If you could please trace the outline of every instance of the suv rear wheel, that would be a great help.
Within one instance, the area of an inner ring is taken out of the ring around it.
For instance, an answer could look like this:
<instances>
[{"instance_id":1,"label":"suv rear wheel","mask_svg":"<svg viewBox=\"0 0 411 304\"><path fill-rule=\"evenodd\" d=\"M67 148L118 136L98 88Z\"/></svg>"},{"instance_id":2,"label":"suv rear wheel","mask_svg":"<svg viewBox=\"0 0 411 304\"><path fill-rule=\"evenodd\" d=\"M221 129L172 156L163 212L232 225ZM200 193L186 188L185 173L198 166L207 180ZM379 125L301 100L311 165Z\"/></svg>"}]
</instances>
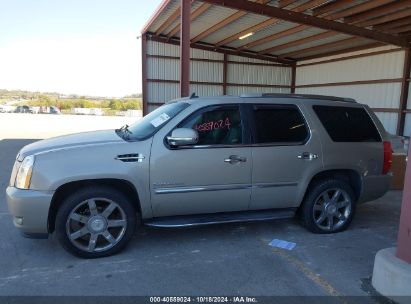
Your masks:
<instances>
[{"instance_id":1,"label":"suv rear wheel","mask_svg":"<svg viewBox=\"0 0 411 304\"><path fill-rule=\"evenodd\" d=\"M57 213L56 220L56 234L59 241L64 248L69 252L75 255L86 258L95 258L107 256L114 254L122 250L126 245L133 235L138 217L132 204L128 198L123 194L114 189L106 187L92 187L81 189L65 199Z\"/></svg>"},{"instance_id":2,"label":"suv rear wheel","mask_svg":"<svg viewBox=\"0 0 411 304\"><path fill-rule=\"evenodd\" d=\"M328 180L323 180L314 184L310 189L308 194L305 199L301 208L300 214L303 225L312 232L317 233L333 233L340 232L347 229L353 218L355 213L355 196L351 187L346 183L339 180L332 179Z\"/></svg>"}]
</instances>

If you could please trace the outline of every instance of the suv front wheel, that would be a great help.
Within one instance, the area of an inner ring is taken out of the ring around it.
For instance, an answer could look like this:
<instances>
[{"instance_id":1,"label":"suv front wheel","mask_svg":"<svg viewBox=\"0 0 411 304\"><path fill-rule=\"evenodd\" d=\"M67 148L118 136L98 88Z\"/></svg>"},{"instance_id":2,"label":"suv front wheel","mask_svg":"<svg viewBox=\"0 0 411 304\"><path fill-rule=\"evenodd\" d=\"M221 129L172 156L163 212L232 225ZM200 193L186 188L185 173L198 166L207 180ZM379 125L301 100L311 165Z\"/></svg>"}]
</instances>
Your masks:
<instances>
[{"instance_id":1,"label":"suv front wheel","mask_svg":"<svg viewBox=\"0 0 411 304\"><path fill-rule=\"evenodd\" d=\"M353 218L355 213L355 196L351 187L346 183L340 180L330 179L328 180L323 180L314 184L310 189L301 207L300 214L303 225L312 232L325 234L326 233L333 233L340 232L347 229Z\"/></svg>"},{"instance_id":2,"label":"suv front wheel","mask_svg":"<svg viewBox=\"0 0 411 304\"><path fill-rule=\"evenodd\" d=\"M138 217L136 212L130 200L123 194L112 188L98 186L98 187L83 188L66 198L57 212L56 221L56 234L59 241L64 248L69 252L75 255L86 258L95 258L107 256L117 253L124 248L133 235Z\"/></svg>"}]
</instances>

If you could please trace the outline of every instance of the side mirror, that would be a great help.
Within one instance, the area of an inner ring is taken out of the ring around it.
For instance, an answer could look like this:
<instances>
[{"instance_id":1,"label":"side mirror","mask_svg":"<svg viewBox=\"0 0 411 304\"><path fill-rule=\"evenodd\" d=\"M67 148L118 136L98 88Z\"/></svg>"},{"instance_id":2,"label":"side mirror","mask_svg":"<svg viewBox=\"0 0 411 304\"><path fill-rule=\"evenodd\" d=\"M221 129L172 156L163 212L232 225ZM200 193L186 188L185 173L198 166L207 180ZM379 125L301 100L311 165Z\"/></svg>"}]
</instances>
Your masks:
<instances>
[{"instance_id":1,"label":"side mirror","mask_svg":"<svg viewBox=\"0 0 411 304\"><path fill-rule=\"evenodd\" d=\"M173 130L171 136L168 136L167 139L168 144L175 147L179 146L192 145L197 143L199 138L198 133L197 131L192 129L186 128L178 128Z\"/></svg>"}]
</instances>

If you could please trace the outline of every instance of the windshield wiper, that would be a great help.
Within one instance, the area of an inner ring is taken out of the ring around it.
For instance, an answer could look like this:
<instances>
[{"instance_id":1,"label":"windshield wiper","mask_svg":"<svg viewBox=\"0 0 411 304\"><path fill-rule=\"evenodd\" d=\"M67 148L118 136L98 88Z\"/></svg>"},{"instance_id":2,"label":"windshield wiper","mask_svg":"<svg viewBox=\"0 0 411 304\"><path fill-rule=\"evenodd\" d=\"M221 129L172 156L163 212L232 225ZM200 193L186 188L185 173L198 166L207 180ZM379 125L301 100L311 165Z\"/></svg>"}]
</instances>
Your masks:
<instances>
[{"instance_id":1,"label":"windshield wiper","mask_svg":"<svg viewBox=\"0 0 411 304\"><path fill-rule=\"evenodd\" d=\"M119 129L115 129L115 131L117 134L121 134L120 133L124 135L124 138L122 135L121 137L128 140L130 136L131 133L132 135L132 131L129 130L129 126L130 125L126 124L124 125L120 128Z\"/></svg>"}]
</instances>

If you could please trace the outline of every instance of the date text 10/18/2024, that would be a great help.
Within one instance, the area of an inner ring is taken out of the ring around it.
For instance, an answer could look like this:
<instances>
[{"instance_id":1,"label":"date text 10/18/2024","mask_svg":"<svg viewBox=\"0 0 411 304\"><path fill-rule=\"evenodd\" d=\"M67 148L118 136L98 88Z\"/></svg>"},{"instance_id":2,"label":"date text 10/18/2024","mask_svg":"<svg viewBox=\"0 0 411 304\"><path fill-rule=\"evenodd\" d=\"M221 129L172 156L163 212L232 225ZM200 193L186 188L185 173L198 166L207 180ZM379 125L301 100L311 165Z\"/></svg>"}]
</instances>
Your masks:
<instances>
[{"instance_id":1,"label":"date text 10/18/2024","mask_svg":"<svg viewBox=\"0 0 411 304\"><path fill-rule=\"evenodd\" d=\"M258 303L258 300L254 297L238 296L228 297L224 296L220 297L216 296L217 297L209 296L199 296L195 297L185 296L180 297L176 296L171 297L150 297L150 303Z\"/></svg>"}]
</instances>

